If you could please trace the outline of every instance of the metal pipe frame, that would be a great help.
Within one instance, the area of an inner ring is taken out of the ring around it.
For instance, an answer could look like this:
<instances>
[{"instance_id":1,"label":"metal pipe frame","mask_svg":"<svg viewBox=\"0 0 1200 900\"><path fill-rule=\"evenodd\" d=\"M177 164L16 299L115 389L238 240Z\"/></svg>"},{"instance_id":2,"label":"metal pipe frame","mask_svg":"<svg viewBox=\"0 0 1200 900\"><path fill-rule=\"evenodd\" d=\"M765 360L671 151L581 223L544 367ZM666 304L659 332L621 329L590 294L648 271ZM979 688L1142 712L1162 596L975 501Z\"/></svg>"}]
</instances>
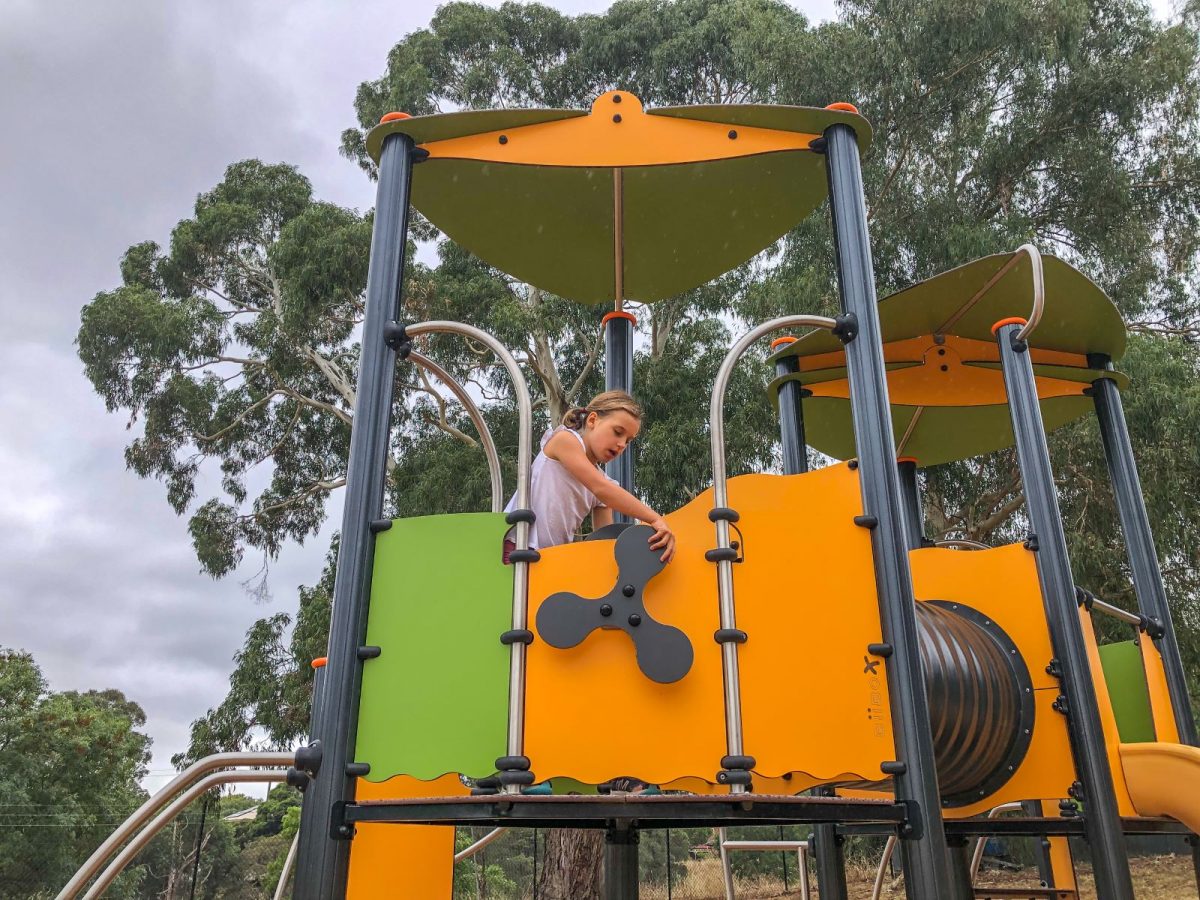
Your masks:
<instances>
[{"instance_id":1,"label":"metal pipe frame","mask_svg":"<svg viewBox=\"0 0 1200 900\"><path fill-rule=\"evenodd\" d=\"M610 318L605 324L605 389L632 392L633 382L633 322L622 315ZM626 491L632 492L634 484L634 465L632 452L627 451L605 465L606 472ZM624 514L614 511L614 522L630 522L630 518Z\"/></svg>"},{"instance_id":2,"label":"metal pipe frame","mask_svg":"<svg viewBox=\"0 0 1200 900\"><path fill-rule=\"evenodd\" d=\"M715 380L710 406L710 440L714 485L714 507L727 507L728 499L723 416L725 392L736 363L750 345L771 332L786 328L811 326L832 329L838 324L831 318L812 315L793 315L777 318L761 324L740 338L724 359ZM730 756L744 755L740 703L740 688L736 644L724 641L721 645L725 704L727 751ZM735 618L732 561L724 559L717 562L718 589L721 629L736 629ZM730 522L719 518L716 522L717 548L730 549ZM745 793L745 785L730 784L730 793Z\"/></svg>"},{"instance_id":3,"label":"metal pipe frame","mask_svg":"<svg viewBox=\"0 0 1200 900\"><path fill-rule=\"evenodd\" d=\"M235 752L210 755L199 760L180 773L161 789L149 798L135 811L94 851L57 895L55 900L73 900L113 853L179 792L214 770L242 766L283 766L292 764L294 754L285 752Z\"/></svg>"},{"instance_id":4,"label":"metal pipe frame","mask_svg":"<svg viewBox=\"0 0 1200 900\"><path fill-rule=\"evenodd\" d=\"M517 479L515 503L518 509L528 508L530 483L532 432L532 407L527 384L515 359L495 337L476 327L454 321L429 321L405 326L407 336L416 337L431 333L453 333L468 337L488 347L502 363L511 380L518 405L519 422ZM507 737L507 756L523 756L525 662L527 645L518 641L510 644L509 715ZM513 602L512 629L526 630L528 617L528 561L513 562ZM514 541L518 550L528 550L530 525L526 520L515 524ZM504 785L507 793L520 793L519 785Z\"/></svg>"},{"instance_id":5,"label":"metal pipe frame","mask_svg":"<svg viewBox=\"0 0 1200 900\"><path fill-rule=\"evenodd\" d=\"M1044 311L1044 290L1043 267L1040 251L1032 243L1026 243L1017 248L1009 259L985 284L980 290L937 329L937 333L944 333L960 319L1002 279L1019 261L1021 255L1028 255L1031 264L1033 298L1031 311L1027 321L1020 334L1020 340L1026 340L1040 322Z\"/></svg>"},{"instance_id":6,"label":"metal pipe frame","mask_svg":"<svg viewBox=\"0 0 1200 900\"><path fill-rule=\"evenodd\" d=\"M1119 390L1111 377L1102 377L1092 383L1092 394L1119 517L1125 541L1140 612L1145 617L1162 623L1163 635L1156 642L1163 659L1169 695L1180 739L1184 744L1197 745L1197 730L1191 707L1184 670L1155 548ZM1111 369L1111 361L1103 359L1105 367Z\"/></svg>"},{"instance_id":7,"label":"metal pipe frame","mask_svg":"<svg viewBox=\"0 0 1200 900\"><path fill-rule=\"evenodd\" d=\"M491 491L491 512L496 513L503 511L504 502L502 470L494 441L480 410L463 387L441 366L414 350L408 354L408 360L433 375L446 386L464 407L477 430L488 463Z\"/></svg>"},{"instance_id":8,"label":"metal pipe frame","mask_svg":"<svg viewBox=\"0 0 1200 900\"><path fill-rule=\"evenodd\" d=\"M801 900L809 900L810 894L807 859L810 846L808 841L800 840L795 841L781 840L751 841L753 840L731 841L726 839L727 832L726 828L719 828L718 832L726 895L726 900L735 900L734 886L729 855L729 851L758 851L762 852L793 851L797 852L801 894Z\"/></svg>"},{"instance_id":9,"label":"metal pipe frame","mask_svg":"<svg viewBox=\"0 0 1200 900\"><path fill-rule=\"evenodd\" d=\"M971 550L986 550L993 548L985 543L968 539L942 539L934 542L934 546L938 547Z\"/></svg>"},{"instance_id":10,"label":"metal pipe frame","mask_svg":"<svg viewBox=\"0 0 1200 900\"><path fill-rule=\"evenodd\" d=\"M1015 323L1000 325L996 333L1028 514L1036 542L1036 563L1052 643L1061 671L1061 683L1066 702L1068 734L1080 787L1085 833L1093 854L1098 900L1133 900L1133 890L1126 849L1098 709L1098 705L1077 610L1076 595L1028 346L1015 338L1022 329Z\"/></svg>"},{"instance_id":11,"label":"metal pipe frame","mask_svg":"<svg viewBox=\"0 0 1200 900\"><path fill-rule=\"evenodd\" d=\"M459 862L471 858L508 831L508 827L496 827L481 838L454 855L453 862Z\"/></svg>"},{"instance_id":12,"label":"metal pipe frame","mask_svg":"<svg viewBox=\"0 0 1200 900\"><path fill-rule=\"evenodd\" d=\"M800 382L794 380L783 383L778 390L778 402L780 422L783 468L784 474L796 474L808 471L807 449L802 404L805 389ZM799 372L799 361L797 357L784 357L776 363L776 376L781 377Z\"/></svg>"},{"instance_id":13,"label":"metal pipe frame","mask_svg":"<svg viewBox=\"0 0 1200 900\"><path fill-rule=\"evenodd\" d=\"M976 881L986 845L987 837L981 836L977 838L970 865L970 877L973 885ZM989 811L986 818L992 819L1006 812L1022 810L1022 802L1009 802L996 807Z\"/></svg>"},{"instance_id":14,"label":"metal pipe frame","mask_svg":"<svg viewBox=\"0 0 1200 900\"><path fill-rule=\"evenodd\" d=\"M961 895L952 883L935 765L927 696L922 673L914 597L882 344L857 139L853 128L839 122L823 133L840 298L843 314L855 316L858 334L846 343L846 360L864 511L873 521L870 530L883 640L894 648L885 664L897 758L893 783L897 800L905 805L910 817L901 832L907 896L913 900L937 900Z\"/></svg>"},{"instance_id":15,"label":"metal pipe frame","mask_svg":"<svg viewBox=\"0 0 1200 900\"><path fill-rule=\"evenodd\" d=\"M336 805L355 799L355 778L347 773L356 736L362 665L356 651L365 636L375 541L369 524L382 515L388 452L396 351L384 341L387 324L399 319L407 245L412 168L418 151L408 135L396 134L386 137L381 153L356 401L350 444L340 542L320 717L313 717L312 738L322 746L321 770L305 792L301 821L295 900L322 900L345 895L352 828L343 826L337 835L331 834L331 821Z\"/></svg>"},{"instance_id":16,"label":"metal pipe frame","mask_svg":"<svg viewBox=\"0 0 1200 900\"><path fill-rule=\"evenodd\" d=\"M102 896L112 883L147 844L188 805L211 789L230 783L281 782L286 781L286 769L272 770L218 772L207 776L192 786L169 805L132 839L102 872L84 895L83 900L96 900Z\"/></svg>"},{"instance_id":17,"label":"metal pipe frame","mask_svg":"<svg viewBox=\"0 0 1200 900\"><path fill-rule=\"evenodd\" d=\"M292 872L294 866L299 840L299 834L297 833L290 845L272 900L283 900L286 893L286 887Z\"/></svg>"}]
</instances>

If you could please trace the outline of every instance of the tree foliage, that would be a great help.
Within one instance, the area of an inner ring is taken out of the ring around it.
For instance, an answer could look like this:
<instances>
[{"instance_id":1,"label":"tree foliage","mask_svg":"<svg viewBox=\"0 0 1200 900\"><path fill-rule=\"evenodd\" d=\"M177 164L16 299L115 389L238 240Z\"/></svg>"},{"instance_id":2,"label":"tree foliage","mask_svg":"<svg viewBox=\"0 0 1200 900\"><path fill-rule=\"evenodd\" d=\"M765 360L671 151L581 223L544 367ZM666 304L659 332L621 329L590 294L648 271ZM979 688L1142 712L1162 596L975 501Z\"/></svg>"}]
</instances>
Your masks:
<instances>
[{"instance_id":1,"label":"tree foliage","mask_svg":"<svg viewBox=\"0 0 1200 900\"><path fill-rule=\"evenodd\" d=\"M380 77L360 85L355 102L360 127L342 134L343 154L373 175L363 136L381 115L502 106L583 107L611 87L631 90L648 105L747 102L817 105L852 100L873 123L876 137L863 169L880 297L968 260L1031 241L1082 269L1114 299L1134 333L1123 367L1135 378L1125 404L1189 669L1200 670L1200 559L1191 520L1200 501L1200 460L1194 450L1200 317L1200 74L1195 1L1172 22L1157 22L1144 0L843 0L838 20L812 27L798 11L776 0L621 0L600 15L569 16L542 5L450 3L392 48ZM213 575L229 572L249 546L273 555L285 541L313 534L327 497L344 479L370 218L320 203L293 168L238 162L175 231L167 251L147 242L129 249L118 289L100 293L86 309L78 343L89 377L108 405L142 424L126 455L135 472L163 479L176 510L191 510L198 557ZM828 216L819 210L760 257L706 286L635 311L641 320L634 383L650 414L636 450L639 491L659 509L678 507L708 485L707 401L715 371L736 334L770 316L837 308ZM540 426L601 386L599 310L572 304L497 272L418 220L414 230L437 260L408 266L404 310L409 319L455 318L488 329L514 350L534 390ZM468 423L434 382L404 364L398 371L388 506L399 515L484 508L488 474ZM259 726L280 744L303 734L304 699L328 590L321 586L302 595L303 637L287 638L288 616L265 618L248 635L228 702L199 723L193 750L245 743ZM1132 604L1127 566L1094 424L1086 420L1055 432L1051 440L1078 581L1123 604ZM1003 541L1022 534L1021 488L1012 452L927 470L924 483L929 535ZM774 418L762 388L768 374L752 354L741 366L727 400L730 473L770 469L777 460ZM494 359L467 341L436 336L419 347L477 392L509 467L516 449L513 395ZM207 459L220 463L223 495L197 498L195 477ZM251 497L252 471L261 464L270 471L269 487Z\"/></svg>"}]
</instances>

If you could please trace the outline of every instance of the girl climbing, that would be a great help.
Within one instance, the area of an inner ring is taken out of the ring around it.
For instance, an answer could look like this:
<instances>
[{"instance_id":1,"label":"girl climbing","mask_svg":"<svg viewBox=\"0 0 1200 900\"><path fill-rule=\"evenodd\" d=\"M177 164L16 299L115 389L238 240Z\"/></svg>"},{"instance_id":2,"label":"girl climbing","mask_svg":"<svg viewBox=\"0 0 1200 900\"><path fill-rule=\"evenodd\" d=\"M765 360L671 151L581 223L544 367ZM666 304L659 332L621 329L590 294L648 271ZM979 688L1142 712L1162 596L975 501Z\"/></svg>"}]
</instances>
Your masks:
<instances>
[{"instance_id":1,"label":"girl climbing","mask_svg":"<svg viewBox=\"0 0 1200 900\"><path fill-rule=\"evenodd\" d=\"M613 523L613 509L640 521L655 529L648 542L652 549L662 551L662 561L669 562L675 550L675 538L664 518L626 490L604 472L602 465L619 457L639 432L643 415L641 407L631 395L622 391L608 391L598 395L585 407L572 408L564 416L561 425L543 435L540 452L531 466L530 506L537 517L530 531L530 545L534 548L546 548L571 541L586 517L591 513L594 530ZM516 544L506 539L504 554L505 563ZM507 505L505 512L515 509L515 495Z\"/></svg>"}]
</instances>

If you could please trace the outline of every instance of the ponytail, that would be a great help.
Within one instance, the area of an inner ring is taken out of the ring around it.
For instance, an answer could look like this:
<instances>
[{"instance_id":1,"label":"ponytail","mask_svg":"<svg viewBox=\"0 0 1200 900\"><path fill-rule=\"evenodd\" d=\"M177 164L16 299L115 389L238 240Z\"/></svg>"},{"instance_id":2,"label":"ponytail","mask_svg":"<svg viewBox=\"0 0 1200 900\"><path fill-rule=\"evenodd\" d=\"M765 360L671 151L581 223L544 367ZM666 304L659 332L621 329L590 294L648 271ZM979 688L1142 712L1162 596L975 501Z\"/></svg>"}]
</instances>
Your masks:
<instances>
[{"instance_id":1,"label":"ponytail","mask_svg":"<svg viewBox=\"0 0 1200 900\"><path fill-rule=\"evenodd\" d=\"M643 410L639 403L627 392L616 390L604 392L594 397L587 406L570 408L564 415L561 421L564 426L577 431L582 429L591 413L595 413L601 418L618 410L626 412L640 422L643 418Z\"/></svg>"}]
</instances>

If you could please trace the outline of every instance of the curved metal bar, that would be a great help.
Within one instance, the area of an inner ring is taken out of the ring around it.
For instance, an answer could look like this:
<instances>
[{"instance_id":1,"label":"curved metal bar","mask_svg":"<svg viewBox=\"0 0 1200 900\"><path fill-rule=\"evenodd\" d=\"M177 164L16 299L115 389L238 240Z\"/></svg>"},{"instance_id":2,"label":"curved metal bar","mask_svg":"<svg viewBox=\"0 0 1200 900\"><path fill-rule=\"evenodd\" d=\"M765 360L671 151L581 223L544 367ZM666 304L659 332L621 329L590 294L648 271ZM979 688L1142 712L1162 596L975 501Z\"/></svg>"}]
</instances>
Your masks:
<instances>
[{"instance_id":1,"label":"curved metal bar","mask_svg":"<svg viewBox=\"0 0 1200 900\"><path fill-rule=\"evenodd\" d=\"M453 333L466 336L487 346L503 364L512 382L518 405L519 421L517 477L515 502L518 509L528 508L530 483L532 432L532 406L526 382L515 359L495 337L476 327L453 321L431 321L404 326L406 333L413 337L430 333ZM507 756L523 756L525 663L527 644L515 641L511 646ZM526 630L528 615L528 562L513 563L513 605L512 630ZM528 550L530 523L523 521L515 525L514 542L518 550ZM519 793L519 785L506 785L506 792Z\"/></svg>"},{"instance_id":2,"label":"curved metal bar","mask_svg":"<svg viewBox=\"0 0 1200 900\"><path fill-rule=\"evenodd\" d=\"M981 542L968 539L945 539L933 542L936 547L942 547L973 550L982 550L993 549L990 545Z\"/></svg>"},{"instance_id":3,"label":"curved metal bar","mask_svg":"<svg viewBox=\"0 0 1200 900\"><path fill-rule=\"evenodd\" d=\"M270 782L281 782L286 780L286 771L281 769L271 770L219 772L207 776L179 796L134 837L102 872L84 896L84 900L97 900L146 845L189 804L212 788L229 783Z\"/></svg>"},{"instance_id":4,"label":"curved metal bar","mask_svg":"<svg viewBox=\"0 0 1200 900\"><path fill-rule=\"evenodd\" d=\"M739 339L724 359L715 380L710 407L710 439L714 485L714 506L727 507L727 473L726 469L723 412L726 388L737 362L751 344L773 331L794 327L818 327L832 329L838 325L833 318L811 315L793 315L773 319L759 325ZM726 721L727 751L730 756L743 756L739 677L736 644L724 641L721 645ZM716 562L721 629L735 629L734 600L732 562L727 559ZM719 518L716 522L717 547L721 549L731 548L729 521ZM745 785L730 785L730 793L745 793Z\"/></svg>"},{"instance_id":5,"label":"curved metal bar","mask_svg":"<svg viewBox=\"0 0 1200 900\"><path fill-rule=\"evenodd\" d=\"M472 857L506 832L509 827L497 827L469 846L454 854L454 862L459 862Z\"/></svg>"},{"instance_id":6,"label":"curved metal bar","mask_svg":"<svg viewBox=\"0 0 1200 900\"><path fill-rule=\"evenodd\" d=\"M255 765L262 766L291 765L294 761L294 754L289 752L235 752L215 754L202 758L179 774L160 790L149 798L116 829L87 859L57 896L55 900L74 900L78 893L100 869L108 857L176 794L203 775L216 769Z\"/></svg>"},{"instance_id":7,"label":"curved metal bar","mask_svg":"<svg viewBox=\"0 0 1200 900\"><path fill-rule=\"evenodd\" d=\"M986 842L986 836L982 836L977 839L971 862L970 873L971 884L974 885L982 859ZM1009 802L996 807L988 812L987 818L992 819L1005 812L1021 810L1022 806L1021 802Z\"/></svg>"},{"instance_id":8,"label":"curved metal bar","mask_svg":"<svg viewBox=\"0 0 1200 900\"><path fill-rule=\"evenodd\" d=\"M1042 258L1038 249L1032 243L1027 243L1020 246L1014 253L1014 261L1019 253L1024 253L1029 256L1031 263L1033 286L1033 306L1027 322L1014 338L1019 341L1025 341L1040 322L1044 311L1045 299Z\"/></svg>"},{"instance_id":9,"label":"curved metal bar","mask_svg":"<svg viewBox=\"0 0 1200 900\"><path fill-rule=\"evenodd\" d=\"M889 836L883 852L874 883L871 896L871 900L880 900L883 882L888 865L890 862L899 839L894 834Z\"/></svg>"},{"instance_id":10,"label":"curved metal bar","mask_svg":"<svg viewBox=\"0 0 1200 900\"><path fill-rule=\"evenodd\" d=\"M273 898L273 900L282 900L286 892L286 886L291 875L292 870L294 866L299 840L299 835L298 831L289 849Z\"/></svg>"},{"instance_id":11,"label":"curved metal bar","mask_svg":"<svg viewBox=\"0 0 1200 900\"><path fill-rule=\"evenodd\" d=\"M494 441L479 409L463 387L447 372L439 365L413 349L408 356L408 360L431 373L449 389L464 407L477 430L488 464L491 486L492 513L502 512L504 504L502 473L499 458Z\"/></svg>"}]
</instances>

